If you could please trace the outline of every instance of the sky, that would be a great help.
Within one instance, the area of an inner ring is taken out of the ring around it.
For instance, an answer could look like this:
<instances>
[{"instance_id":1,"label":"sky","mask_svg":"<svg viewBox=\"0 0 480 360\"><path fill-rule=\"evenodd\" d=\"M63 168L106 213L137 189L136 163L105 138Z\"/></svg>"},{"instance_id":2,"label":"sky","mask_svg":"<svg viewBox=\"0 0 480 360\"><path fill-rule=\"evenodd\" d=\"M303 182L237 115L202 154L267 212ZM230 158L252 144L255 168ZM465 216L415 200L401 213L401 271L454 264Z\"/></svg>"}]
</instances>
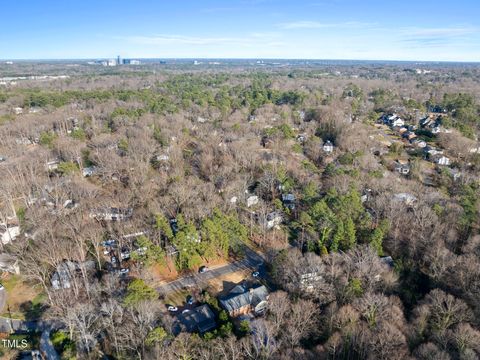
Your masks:
<instances>
[{"instance_id":1,"label":"sky","mask_svg":"<svg viewBox=\"0 0 480 360\"><path fill-rule=\"evenodd\" d=\"M480 61L480 0L381 0L204 0L9 0L0 1L0 59L65 59L112 58L119 55L125 58L246 58L327 59L442 61Z\"/></svg>"}]
</instances>

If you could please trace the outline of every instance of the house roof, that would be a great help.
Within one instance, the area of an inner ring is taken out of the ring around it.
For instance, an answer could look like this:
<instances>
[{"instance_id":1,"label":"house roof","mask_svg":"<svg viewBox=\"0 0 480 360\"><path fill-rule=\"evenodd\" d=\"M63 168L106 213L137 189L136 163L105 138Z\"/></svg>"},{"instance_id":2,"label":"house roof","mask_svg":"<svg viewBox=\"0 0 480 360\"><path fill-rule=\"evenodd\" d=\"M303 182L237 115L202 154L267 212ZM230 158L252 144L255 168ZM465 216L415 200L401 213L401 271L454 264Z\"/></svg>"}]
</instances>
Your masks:
<instances>
[{"instance_id":1,"label":"house roof","mask_svg":"<svg viewBox=\"0 0 480 360\"><path fill-rule=\"evenodd\" d=\"M18 266L18 259L15 257L11 255L6 253L2 253L1 255L0 253L0 269L5 271L9 271L11 272L13 270L18 272L19 270L14 269Z\"/></svg>"},{"instance_id":2,"label":"house roof","mask_svg":"<svg viewBox=\"0 0 480 360\"><path fill-rule=\"evenodd\" d=\"M418 199L413 195L408 193L399 193L394 195L394 200L399 201L401 201L407 203L412 203Z\"/></svg>"},{"instance_id":3,"label":"house roof","mask_svg":"<svg viewBox=\"0 0 480 360\"><path fill-rule=\"evenodd\" d=\"M394 265L394 262L391 256L384 256L379 259L383 262L381 263L383 263L391 267L395 266Z\"/></svg>"},{"instance_id":4,"label":"house roof","mask_svg":"<svg viewBox=\"0 0 480 360\"><path fill-rule=\"evenodd\" d=\"M17 258L11 255L6 253L2 253L1 255L0 253L0 263L5 264L13 264L17 262L18 260Z\"/></svg>"},{"instance_id":5,"label":"house roof","mask_svg":"<svg viewBox=\"0 0 480 360\"><path fill-rule=\"evenodd\" d=\"M82 263L77 263L79 262L69 260L65 260L57 266L56 270L51 277L51 281L52 285L55 289L64 288L70 288L70 281L76 272L82 268L86 270L91 270L95 269L95 262L91 260L86 261Z\"/></svg>"},{"instance_id":6,"label":"house roof","mask_svg":"<svg viewBox=\"0 0 480 360\"><path fill-rule=\"evenodd\" d=\"M215 317L212 311L208 305L204 303L204 305L199 306L192 310L188 312L179 315L178 318L182 325L183 324L188 332L193 332L197 331L203 333L208 331L216 327Z\"/></svg>"},{"instance_id":7,"label":"house roof","mask_svg":"<svg viewBox=\"0 0 480 360\"><path fill-rule=\"evenodd\" d=\"M287 194L282 194L282 200L285 202L291 202L295 201L295 197L294 194L289 193Z\"/></svg>"},{"instance_id":8,"label":"house roof","mask_svg":"<svg viewBox=\"0 0 480 360\"><path fill-rule=\"evenodd\" d=\"M230 312L243 308L245 306L250 305L255 306L262 302L266 300L268 296L268 292L267 288L263 285L261 285L247 289L240 285L238 285L224 298L220 299L220 303L224 309Z\"/></svg>"},{"instance_id":9,"label":"house roof","mask_svg":"<svg viewBox=\"0 0 480 360\"><path fill-rule=\"evenodd\" d=\"M276 211L272 212L271 212L266 215L266 219L267 221L271 221L275 219L279 219L283 217L282 216L281 213L280 213Z\"/></svg>"}]
</instances>

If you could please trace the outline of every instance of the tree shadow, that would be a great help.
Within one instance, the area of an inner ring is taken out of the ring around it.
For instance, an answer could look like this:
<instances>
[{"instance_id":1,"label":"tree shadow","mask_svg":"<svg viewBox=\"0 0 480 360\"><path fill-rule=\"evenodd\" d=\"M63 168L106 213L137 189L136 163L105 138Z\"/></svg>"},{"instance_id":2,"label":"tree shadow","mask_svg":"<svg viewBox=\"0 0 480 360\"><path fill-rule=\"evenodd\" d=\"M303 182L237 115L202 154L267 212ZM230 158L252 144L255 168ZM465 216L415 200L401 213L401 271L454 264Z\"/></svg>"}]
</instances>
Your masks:
<instances>
[{"instance_id":1,"label":"tree shadow","mask_svg":"<svg viewBox=\"0 0 480 360\"><path fill-rule=\"evenodd\" d=\"M34 303L31 301L27 301L20 304L20 311L24 314L26 322L27 321L31 321L38 320L48 308L48 306L44 304L39 302Z\"/></svg>"}]
</instances>

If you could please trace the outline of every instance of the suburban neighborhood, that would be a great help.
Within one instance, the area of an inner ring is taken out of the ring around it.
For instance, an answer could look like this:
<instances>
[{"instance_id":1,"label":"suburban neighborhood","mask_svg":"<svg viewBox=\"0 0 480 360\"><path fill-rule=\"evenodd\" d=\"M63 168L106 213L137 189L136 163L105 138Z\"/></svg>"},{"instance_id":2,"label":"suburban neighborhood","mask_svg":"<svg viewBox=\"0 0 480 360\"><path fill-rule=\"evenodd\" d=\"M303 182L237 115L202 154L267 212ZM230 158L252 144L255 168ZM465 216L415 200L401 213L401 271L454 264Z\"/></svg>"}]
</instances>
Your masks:
<instances>
[{"instance_id":1,"label":"suburban neighborhood","mask_svg":"<svg viewBox=\"0 0 480 360\"><path fill-rule=\"evenodd\" d=\"M117 59L113 67L108 60L45 64L18 63L0 64L0 73L66 74L58 77L7 80L0 87L0 272L0 331L11 347L0 348L2 358L41 359L296 359L475 358L478 353L478 314L480 147L478 139L480 103L472 89L479 69L430 65L418 74L412 64L307 64L301 61L263 62L244 60L213 64L200 61L124 62Z\"/></svg>"}]
</instances>

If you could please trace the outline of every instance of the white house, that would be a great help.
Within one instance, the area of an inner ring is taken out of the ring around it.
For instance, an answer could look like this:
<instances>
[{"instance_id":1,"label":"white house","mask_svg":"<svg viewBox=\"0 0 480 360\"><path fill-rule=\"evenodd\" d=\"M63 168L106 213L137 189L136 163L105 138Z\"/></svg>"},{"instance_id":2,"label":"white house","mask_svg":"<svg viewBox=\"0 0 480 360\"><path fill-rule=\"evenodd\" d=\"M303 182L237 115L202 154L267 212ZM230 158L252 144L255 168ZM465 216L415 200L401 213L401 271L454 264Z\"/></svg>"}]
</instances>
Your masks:
<instances>
[{"instance_id":1,"label":"white house","mask_svg":"<svg viewBox=\"0 0 480 360\"><path fill-rule=\"evenodd\" d=\"M58 164L59 166L60 162L58 159L54 159L54 160L49 161L46 163L46 167L48 171L53 171L58 169Z\"/></svg>"},{"instance_id":2,"label":"white house","mask_svg":"<svg viewBox=\"0 0 480 360\"><path fill-rule=\"evenodd\" d=\"M267 214L265 218L264 224L267 229L271 229L275 227L277 227L282 223L283 219L282 215L278 212L272 212L268 214Z\"/></svg>"},{"instance_id":3,"label":"white house","mask_svg":"<svg viewBox=\"0 0 480 360\"><path fill-rule=\"evenodd\" d=\"M306 134L300 134L298 135L297 136L297 142L302 143L300 144L304 144L306 142L307 136Z\"/></svg>"},{"instance_id":4,"label":"white house","mask_svg":"<svg viewBox=\"0 0 480 360\"><path fill-rule=\"evenodd\" d=\"M297 113L299 117L300 120L303 121L305 120L306 115L305 111L301 110L297 111Z\"/></svg>"},{"instance_id":5,"label":"white house","mask_svg":"<svg viewBox=\"0 0 480 360\"><path fill-rule=\"evenodd\" d=\"M258 196L254 195L250 196L249 196L246 201L247 207L250 207L255 205L258 204L259 200Z\"/></svg>"},{"instance_id":6,"label":"white house","mask_svg":"<svg viewBox=\"0 0 480 360\"><path fill-rule=\"evenodd\" d=\"M432 147L428 146L427 146L423 148L423 150L424 152L431 156L434 156L443 154L443 150L438 150Z\"/></svg>"},{"instance_id":7,"label":"white house","mask_svg":"<svg viewBox=\"0 0 480 360\"><path fill-rule=\"evenodd\" d=\"M408 175L410 171L410 166L407 162L406 164L404 163L396 162L395 165L395 171L403 175Z\"/></svg>"},{"instance_id":8,"label":"white house","mask_svg":"<svg viewBox=\"0 0 480 360\"><path fill-rule=\"evenodd\" d=\"M11 226L11 225L0 224L0 230L1 240L3 244L7 244L16 239L20 234L20 227L16 225Z\"/></svg>"},{"instance_id":9,"label":"white house","mask_svg":"<svg viewBox=\"0 0 480 360\"><path fill-rule=\"evenodd\" d=\"M90 167L86 167L82 169L82 173L83 177L88 177L93 176L96 172L96 167L92 166Z\"/></svg>"},{"instance_id":10,"label":"white house","mask_svg":"<svg viewBox=\"0 0 480 360\"><path fill-rule=\"evenodd\" d=\"M419 148L424 148L428 145L427 144L425 141L418 139L415 140L414 141L413 139L412 144L415 146Z\"/></svg>"},{"instance_id":11,"label":"white house","mask_svg":"<svg viewBox=\"0 0 480 360\"><path fill-rule=\"evenodd\" d=\"M155 155L155 160L159 162L162 161L169 161L170 158L169 155L165 154Z\"/></svg>"},{"instance_id":12,"label":"white house","mask_svg":"<svg viewBox=\"0 0 480 360\"><path fill-rule=\"evenodd\" d=\"M400 118L397 114L389 114L391 115L383 116L383 122L391 127L401 127L405 125L405 124L404 120Z\"/></svg>"},{"instance_id":13,"label":"white house","mask_svg":"<svg viewBox=\"0 0 480 360\"><path fill-rule=\"evenodd\" d=\"M322 280L322 276L317 273L319 272L314 271L312 272L308 272L300 275L300 277L299 281L301 290L305 291L306 292L313 292L317 283Z\"/></svg>"},{"instance_id":14,"label":"white house","mask_svg":"<svg viewBox=\"0 0 480 360\"><path fill-rule=\"evenodd\" d=\"M403 127L405 124L404 120L398 117L399 118L394 119L391 123L391 126L394 127Z\"/></svg>"},{"instance_id":15,"label":"white house","mask_svg":"<svg viewBox=\"0 0 480 360\"><path fill-rule=\"evenodd\" d=\"M446 166L450 165L450 159L448 157L441 155L443 156L436 157L434 160L435 163L439 165Z\"/></svg>"},{"instance_id":16,"label":"white house","mask_svg":"<svg viewBox=\"0 0 480 360\"><path fill-rule=\"evenodd\" d=\"M394 195L393 199L396 201L405 203L406 205L410 205L414 203L417 199L416 197L408 193L399 193Z\"/></svg>"},{"instance_id":17,"label":"white house","mask_svg":"<svg viewBox=\"0 0 480 360\"><path fill-rule=\"evenodd\" d=\"M327 140L323 145L323 151L325 151L327 153L332 153L334 148L333 145L330 140Z\"/></svg>"},{"instance_id":18,"label":"white house","mask_svg":"<svg viewBox=\"0 0 480 360\"><path fill-rule=\"evenodd\" d=\"M111 207L113 208L99 209L95 210L90 213L90 217L98 220L113 221L122 221L130 219L132 217L133 209L131 208L117 208Z\"/></svg>"},{"instance_id":19,"label":"white house","mask_svg":"<svg viewBox=\"0 0 480 360\"><path fill-rule=\"evenodd\" d=\"M372 198L372 189L368 188L366 188L362 193L361 198L361 202L364 203Z\"/></svg>"}]
</instances>

